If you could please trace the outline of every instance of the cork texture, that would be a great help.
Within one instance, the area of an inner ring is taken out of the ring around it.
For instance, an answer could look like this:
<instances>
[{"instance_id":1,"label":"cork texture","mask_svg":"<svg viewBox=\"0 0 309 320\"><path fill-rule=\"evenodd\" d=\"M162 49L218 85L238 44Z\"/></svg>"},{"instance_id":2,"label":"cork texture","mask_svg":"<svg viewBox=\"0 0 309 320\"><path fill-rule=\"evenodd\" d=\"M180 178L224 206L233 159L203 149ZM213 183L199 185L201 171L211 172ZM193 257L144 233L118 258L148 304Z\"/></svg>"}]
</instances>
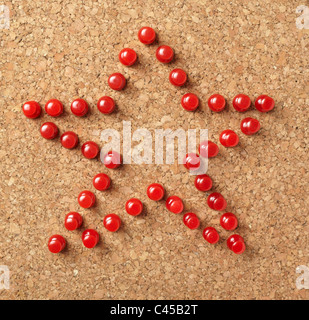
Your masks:
<instances>
[{"instance_id":1,"label":"cork texture","mask_svg":"<svg viewBox=\"0 0 309 320\"><path fill-rule=\"evenodd\" d=\"M7 265L10 270L10 290L0 290L0 299L309 299L309 291L296 289L296 266L309 265L308 210L308 151L309 135L308 127L309 85L308 68L309 30L296 28L298 0L170 1L83 1L79 0L21 1L3 1L10 9L10 29L0 29L0 142L1 193L0 212L0 265ZM244 237L248 250L238 257L226 248L226 239L233 233L222 230L219 223L220 214L208 208L205 194L194 189L194 179L181 164L163 165L125 165L116 170L107 170L99 160L87 160L80 152L81 143L92 140L103 146L100 136L103 129L110 128L122 131L122 121L132 121L132 131L138 128L157 129L161 128L182 129L208 128L211 141L219 143L219 133L225 129L233 129L240 135L240 144L235 148L227 149L221 146L219 156L209 161L208 173L214 180L214 190L222 193L228 202L227 210L236 214L239 219L239 227L236 232ZM185 201L185 212L194 211L201 219L201 228L193 231L184 226L181 215L174 215L166 210L164 201L154 202L147 199L146 188L152 182L163 183L168 195L177 195ZM246 93L254 100L259 94L269 94L277 104L272 112L263 114L252 108L244 114L236 112L230 104L237 93ZM38 101L42 107L51 97L63 101L65 112L61 117L52 119L44 111L40 118L33 120L25 118L21 109L23 102L31 100ZM63 149L58 138L49 142L39 135L40 124L47 121L54 121L61 131L74 130L80 138L79 147L73 150ZM70 211L78 211L84 216L84 224L80 230L69 232L63 227L64 215ZM179 66L188 72L189 83L183 88L173 87L168 80L169 70ZM260 120L262 128L257 135L249 137L241 133L239 124L248 115ZM92 250L86 249L81 243L81 232L87 228L95 228L99 233L102 241ZM169 44L175 51L175 61L167 65L158 62L154 56L158 44ZM94 191L97 197L97 206L89 210L79 208L77 194L85 188ZM139 63L129 69L118 62L118 52L125 47L136 49ZM229 106L221 113L215 114L207 107L207 98L214 93L219 93L226 97ZM111 95L117 103L117 112L107 116L97 111L96 102L103 95ZM48 237L57 233L65 236L68 246L61 254L51 254L47 248ZM202 104L196 112L186 112L180 105L181 96L187 92L197 93ZM136 38L139 28L146 25L153 27L159 37L156 44L145 46ZM102 217L111 212L119 214L124 224L116 234L103 229ZM119 93L108 88L107 79L112 72L122 72L127 78L127 88ZM85 118L75 117L70 111L70 104L74 98L86 98L91 110ZM105 192L96 191L92 185L92 177L99 172L107 173L112 178L112 188ZM145 211L138 217L129 216L125 211L125 200L136 196L144 203ZM202 238L202 230L208 225L217 228L222 239L212 247Z\"/></svg>"}]
</instances>

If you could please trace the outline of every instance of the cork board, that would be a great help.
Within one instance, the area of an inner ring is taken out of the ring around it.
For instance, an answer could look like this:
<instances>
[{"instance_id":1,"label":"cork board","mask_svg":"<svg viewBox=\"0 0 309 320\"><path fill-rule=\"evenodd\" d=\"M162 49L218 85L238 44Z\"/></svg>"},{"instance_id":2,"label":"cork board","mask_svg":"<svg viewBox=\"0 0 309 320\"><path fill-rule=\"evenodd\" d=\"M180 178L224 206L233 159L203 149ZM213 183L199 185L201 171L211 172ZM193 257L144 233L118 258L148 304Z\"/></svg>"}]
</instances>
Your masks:
<instances>
[{"instance_id":1,"label":"cork board","mask_svg":"<svg viewBox=\"0 0 309 320\"><path fill-rule=\"evenodd\" d=\"M0 264L10 268L10 290L0 290L1 299L308 299L309 291L296 289L296 266L309 264L308 211L308 124L309 88L308 67L309 31L296 28L298 0L262 1L237 0L181 1L170 2L158 1L44 1L3 1L10 9L10 29L0 29L1 42L0 61L1 142ZM107 170L99 160L90 161L81 156L80 149L68 150L61 147L59 140L47 141L40 137L39 128L43 122L53 120L45 114L35 120L26 119L21 112L22 102L36 99L42 106L50 98L57 98L65 104L65 114L54 120L61 132L71 130L78 133L81 143L91 139L101 145L100 132L105 128L122 129L122 121L132 121L132 130L145 127L151 130L158 128L208 128L210 139L216 142L222 129L234 129L240 136L240 145L233 149L220 148L220 155L209 163L208 174L214 179L214 190L222 193L228 201L228 210L238 215L240 226L236 231L246 239L247 251L238 257L227 249L225 242L230 233L219 227L220 214L207 208L206 194L195 191L193 179L181 165L126 165L117 170ZM192 231L183 225L181 216L168 213L163 202L155 203L147 199L146 186L154 181L162 183L170 195L175 194L184 199L185 211L195 211L202 221L200 229ZM274 111L263 115L252 109L242 116L231 107L232 98L239 93L246 93L253 99L261 94L269 94L277 101ZM157 45L145 46L138 41L137 32L144 24L156 29L159 44L167 44L174 48L177 57L173 63L165 66L154 59ZM93 210L81 210L77 203L77 194L84 189L94 190L91 177L100 172L109 173L113 187L106 193L96 192L98 203ZM240 132L239 123L246 116L253 116L261 121L262 129L255 137L246 137ZM168 72L177 66L188 71L189 83L185 88L173 88L168 81ZM84 216L82 231L68 232L63 225L64 214L77 210ZM220 114L213 114L207 107L207 98L216 91L225 96L230 105ZM81 233L86 227L98 230L102 240L94 250L88 250L81 244ZM56 255L49 253L46 244L49 236L60 232L69 244L63 253ZM139 60L136 66L127 69L118 62L118 53L124 46L137 50ZM95 102L103 95L111 95L117 102L117 112L109 116L100 115ZM201 107L194 113L184 112L179 102L182 95L189 91L196 93L201 101ZM85 98L90 105L91 113L81 120L70 113L69 107L73 98ZM107 85L108 74L121 71L129 81L124 92L112 92ZM124 210L125 199L139 197L145 205L145 212L137 218L130 217ZM102 218L112 212L119 214L124 226L115 234L103 230ZM209 225L219 228L221 242L213 247L202 238L202 229Z\"/></svg>"}]
</instances>

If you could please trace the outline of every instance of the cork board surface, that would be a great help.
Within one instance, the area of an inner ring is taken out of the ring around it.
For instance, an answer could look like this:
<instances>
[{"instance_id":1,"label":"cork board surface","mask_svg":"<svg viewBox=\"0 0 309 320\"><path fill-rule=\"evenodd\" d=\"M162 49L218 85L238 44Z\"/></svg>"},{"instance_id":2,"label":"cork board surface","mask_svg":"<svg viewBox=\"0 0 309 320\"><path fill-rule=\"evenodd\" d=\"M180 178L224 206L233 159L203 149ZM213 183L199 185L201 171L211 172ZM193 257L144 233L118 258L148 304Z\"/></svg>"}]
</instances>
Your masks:
<instances>
[{"instance_id":1,"label":"cork board surface","mask_svg":"<svg viewBox=\"0 0 309 320\"><path fill-rule=\"evenodd\" d=\"M0 214L0 264L10 268L10 290L0 290L0 299L309 299L309 291L296 289L296 266L309 265L308 188L308 126L309 86L308 67L309 31L296 28L298 0L170 1L83 1L79 0L21 1L3 1L10 9L10 30L0 30L1 49L0 54L0 142L1 193ZM227 210L236 213L240 225L236 232L245 238L248 250L239 257L227 249L225 242L230 233L223 231L219 224L220 214L207 208L206 195L194 189L194 178L180 165L126 165L116 170L107 170L99 160L88 161L81 155L80 148L68 150L61 147L59 140L47 141L40 136L39 127L44 121L54 121L62 132L70 130L78 133L81 143L91 139L101 146L100 133L105 127L122 131L122 121L132 121L132 129L181 128L208 128L211 141L217 142L221 130L229 128L240 134L240 145L233 149L220 148L220 156L210 161L208 173L214 180L214 190L222 193L228 201ZM194 211L202 221L199 230L191 231L182 224L182 216L168 213L163 202L153 202L147 199L146 188L152 182L163 183L168 195L177 195L184 199L185 211ZM230 106L233 97L239 93L246 93L253 99L262 94L268 94L276 100L276 108L268 114L261 114L253 108L244 115L237 112ZM22 102L35 99L43 106L50 98L58 98L66 106L64 115L56 119L44 115L34 120L26 119L21 111ZM175 49L176 60L165 66L154 59L157 45L145 46L138 41L137 32L144 24L156 29L159 44L167 44ZM97 206L90 210L79 209L76 196L83 189L94 190L91 177L100 172L110 174L113 187L105 193L96 191ZM240 132L239 124L246 115L260 119L262 128L255 137L247 137ZM183 88L173 88L168 81L168 72L175 67L181 67L189 73L189 84ZM81 230L69 233L63 226L64 215L70 211L78 211L84 216L84 224ZM57 233L62 234L69 244L63 253L54 256L47 249L48 236ZM117 112L109 116L100 115L95 102L103 95L110 95L117 101ZM189 91L196 93L201 101L201 107L194 113L185 112L180 105L180 96ZM124 46L137 50L139 61L135 67L127 68L118 63L118 53ZM85 228L94 228L100 233L101 241L94 250L83 248L80 235ZM221 114L213 114L207 107L207 97L217 92L225 96L229 105ZM70 103L75 98L85 98L90 105L91 114L81 120L70 113ZM121 92L112 92L107 85L108 74L122 71L128 80L127 88ZM123 222L122 228L115 235L103 229L102 218L112 212L119 214ZM145 206L145 212L137 218L129 216L124 209L125 201L132 197L140 198ZM203 228L210 225L218 228L221 238L219 245L211 246L202 237Z\"/></svg>"}]
</instances>

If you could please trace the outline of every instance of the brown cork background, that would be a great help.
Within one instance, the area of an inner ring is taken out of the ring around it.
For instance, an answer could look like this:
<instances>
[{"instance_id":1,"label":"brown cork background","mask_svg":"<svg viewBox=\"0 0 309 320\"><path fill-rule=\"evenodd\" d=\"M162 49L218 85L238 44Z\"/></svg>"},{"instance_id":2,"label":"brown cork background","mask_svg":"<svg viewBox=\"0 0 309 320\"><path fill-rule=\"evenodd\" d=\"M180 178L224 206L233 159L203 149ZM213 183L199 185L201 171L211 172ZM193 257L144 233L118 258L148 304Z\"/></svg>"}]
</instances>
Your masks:
<instances>
[{"instance_id":1,"label":"brown cork background","mask_svg":"<svg viewBox=\"0 0 309 320\"><path fill-rule=\"evenodd\" d=\"M1 1L10 7L10 30L0 30L0 142L1 193L0 214L0 264L10 268L10 290L0 290L1 299L309 299L309 290L296 289L296 266L309 264L308 171L309 31L296 28L297 8L300 4L309 5L308 1L293 0L175 1L83 1L79 0L21 1ZM206 194L196 191L193 177L180 165L126 165L116 170L107 170L99 160L88 160L81 155L80 146L74 150L63 149L58 139L49 142L40 136L39 127L44 121L55 121L61 132L72 130L78 134L81 143L91 139L101 145L100 134L103 129L112 128L122 131L122 120L132 121L132 129L145 128L152 130L162 128L208 128L211 141L217 142L221 131L229 128L239 133L240 143L235 149L220 148L220 154L209 162L208 174L214 179L214 190L222 193L228 201L227 211L233 211L239 218L239 228L235 231L246 239L247 251L239 257L226 248L226 238L233 233L222 230L219 224L220 213L210 210L206 202ZM191 231L182 224L182 215L175 215L165 210L165 202L151 202L146 195L146 187L153 182L163 183L168 195L178 195L185 200L185 212L194 211L203 222L198 230ZM268 94L276 100L276 108L268 114L260 113L253 108L244 114L236 112L230 104L237 93L246 93L254 100L259 94ZM51 118L44 112L40 118L33 120L25 118L21 110L22 102L35 99L43 106L51 97L63 101L65 112L60 118ZM168 72L175 67L185 68L190 78L185 88L174 88L168 81ZM249 137L241 133L239 123L246 115L260 119L262 128L257 135ZM70 232L63 227L64 215L70 211L79 211L85 219L81 230ZM158 43L147 47L138 41L137 32L144 24L153 27L158 34ZM154 54L158 44L169 44L176 52L175 61L167 65L158 62ZM81 233L86 228L95 228L102 238L98 246L91 251L82 246ZM221 114L212 113L207 106L207 97L217 92L225 96L229 105ZM201 101L199 111L192 113L184 111L180 104L181 96L187 92L197 93ZM98 201L95 208L88 210L78 207L77 194L84 189L94 190ZM63 235L69 244L62 254L51 254L47 248L48 237L57 233ZM118 63L118 52L126 46L135 49L139 58L137 65L129 68ZM117 103L117 112L107 116L97 111L96 102L103 95L111 95ZM114 92L107 86L107 77L114 72L122 72L129 81L123 92ZM85 98L92 111L85 118L76 118L70 111L70 103L75 98ZM95 191L92 185L92 177L100 171L109 174L112 180L112 188L106 192ZM109 233L102 225L103 216L112 212L119 214L124 224L117 233ZM125 201L132 197L140 198L146 207L140 217L130 217L124 210ZM212 247L202 238L202 229L207 226L217 227L222 240Z\"/></svg>"}]
</instances>

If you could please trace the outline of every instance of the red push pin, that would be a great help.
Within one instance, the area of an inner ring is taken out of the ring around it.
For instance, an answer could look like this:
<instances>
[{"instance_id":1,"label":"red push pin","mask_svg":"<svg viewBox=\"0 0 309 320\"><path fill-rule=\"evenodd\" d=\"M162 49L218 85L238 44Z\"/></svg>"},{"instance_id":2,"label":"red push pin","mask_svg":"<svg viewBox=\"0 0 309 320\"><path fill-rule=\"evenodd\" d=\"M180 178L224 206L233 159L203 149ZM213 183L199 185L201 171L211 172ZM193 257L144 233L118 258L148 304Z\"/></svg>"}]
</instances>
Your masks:
<instances>
[{"instance_id":1,"label":"red push pin","mask_svg":"<svg viewBox=\"0 0 309 320\"><path fill-rule=\"evenodd\" d=\"M57 234L50 237L48 243L48 248L50 252L54 253L58 253L62 251L65 247L66 246L66 242L64 238L60 235L57 235Z\"/></svg>"},{"instance_id":2,"label":"red push pin","mask_svg":"<svg viewBox=\"0 0 309 320\"><path fill-rule=\"evenodd\" d=\"M181 213L183 211L184 207L182 200L177 196L172 196L168 198L167 197L166 204L166 208L171 212L177 214Z\"/></svg>"},{"instance_id":3,"label":"red push pin","mask_svg":"<svg viewBox=\"0 0 309 320\"><path fill-rule=\"evenodd\" d=\"M100 112L104 114L109 114L113 112L115 108L115 102L111 97L107 96L104 96L100 98L97 103L97 107Z\"/></svg>"},{"instance_id":4,"label":"red push pin","mask_svg":"<svg viewBox=\"0 0 309 320\"><path fill-rule=\"evenodd\" d=\"M125 48L121 50L119 54L119 60L123 65L127 66L131 66L135 63L137 59L137 55L135 51L133 49L127 48Z\"/></svg>"},{"instance_id":5,"label":"red push pin","mask_svg":"<svg viewBox=\"0 0 309 320\"><path fill-rule=\"evenodd\" d=\"M187 75L185 71L181 69L175 69L170 72L169 79L172 85L173 84L175 86L182 86L186 83L187 79Z\"/></svg>"},{"instance_id":6,"label":"red push pin","mask_svg":"<svg viewBox=\"0 0 309 320\"><path fill-rule=\"evenodd\" d=\"M209 191L212 187L213 183L211 178L206 174L201 174L203 175L197 175L194 182L195 186L199 191L203 191L204 192Z\"/></svg>"},{"instance_id":7,"label":"red push pin","mask_svg":"<svg viewBox=\"0 0 309 320\"><path fill-rule=\"evenodd\" d=\"M224 109L226 105L226 101L224 97L223 96L218 94L215 94L211 96L210 97L208 100L208 105L211 110L215 112L220 112Z\"/></svg>"},{"instance_id":8,"label":"red push pin","mask_svg":"<svg viewBox=\"0 0 309 320\"><path fill-rule=\"evenodd\" d=\"M46 139L50 140L55 138L58 134L59 131L57 126L54 123L50 122L47 122L43 123L40 129L41 136Z\"/></svg>"},{"instance_id":9,"label":"red push pin","mask_svg":"<svg viewBox=\"0 0 309 320\"><path fill-rule=\"evenodd\" d=\"M164 63L168 63L172 61L174 56L174 52L172 48L166 45L161 45L163 46L158 47L156 51L156 57L160 62Z\"/></svg>"},{"instance_id":10,"label":"red push pin","mask_svg":"<svg viewBox=\"0 0 309 320\"><path fill-rule=\"evenodd\" d=\"M85 157L89 159L93 159L96 158L99 152L100 151L98 146L95 142L91 141L88 141L84 143L81 148L82 153Z\"/></svg>"},{"instance_id":11,"label":"red push pin","mask_svg":"<svg viewBox=\"0 0 309 320\"><path fill-rule=\"evenodd\" d=\"M96 246L99 241L99 236L98 232L92 229L86 229L82 234L82 241L85 247L88 248L92 248Z\"/></svg>"},{"instance_id":12,"label":"red push pin","mask_svg":"<svg viewBox=\"0 0 309 320\"><path fill-rule=\"evenodd\" d=\"M111 89L119 91L123 89L126 85L126 80L124 76L120 73L113 73L113 74L109 76L108 81L108 85L109 85Z\"/></svg>"},{"instance_id":13,"label":"red push pin","mask_svg":"<svg viewBox=\"0 0 309 320\"><path fill-rule=\"evenodd\" d=\"M79 213L75 212L71 212L66 215L64 224L66 229L70 231L76 230L77 229L82 225L83 219L81 215Z\"/></svg>"},{"instance_id":14,"label":"red push pin","mask_svg":"<svg viewBox=\"0 0 309 320\"><path fill-rule=\"evenodd\" d=\"M256 119L248 117L242 120L240 126L242 132L247 135L252 135L256 133L260 130L260 122Z\"/></svg>"},{"instance_id":15,"label":"red push pin","mask_svg":"<svg viewBox=\"0 0 309 320\"><path fill-rule=\"evenodd\" d=\"M75 99L71 104L71 112L75 115L81 117L87 114L87 113L89 109L87 102L83 99Z\"/></svg>"},{"instance_id":16,"label":"red push pin","mask_svg":"<svg viewBox=\"0 0 309 320\"><path fill-rule=\"evenodd\" d=\"M139 30L138 35L138 37L141 43L142 42L144 44L151 44L155 41L156 37L156 34L154 30L150 27L143 27Z\"/></svg>"},{"instance_id":17,"label":"red push pin","mask_svg":"<svg viewBox=\"0 0 309 320\"><path fill-rule=\"evenodd\" d=\"M143 210L143 206L142 202L138 199L134 198L130 199L126 202L125 208L128 214L133 215L131 216L136 216L140 214Z\"/></svg>"},{"instance_id":18,"label":"red push pin","mask_svg":"<svg viewBox=\"0 0 309 320\"><path fill-rule=\"evenodd\" d=\"M236 111L240 112L244 112L248 110L250 108L251 104L251 100L249 96L243 94L239 94L235 96L233 100L233 107L234 107Z\"/></svg>"},{"instance_id":19,"label":"red push pin","mask_svg":"<svg viewBox=\"0 0 309 320\"><path fill-rule=\"evenodd\" d=\"M98 173L93 179L93 185L97 190L102 191L107 190L110 186L111 180L109 176L103 173Z\"/></svg>"},{"instance_id":20,"label":"red push pin","mask_svg":"<svg viewBox=\"0 0 309 320\"><path fill-rule=\"evenodd\" d=\"M217 156L218 152L219 154L219 149L218 145L209 140L208 141L204 141L200 143L199 148L199 152L200 156L207 158L211 158Z\"/></svg>"},{"instance_id":21,"label":"red push pin","mask_svg":"<svg viewBox=\"0 0 309 320\"><path fill-rule=\"evenodd\" d=\"M219 139L221 144L226 147L236 147L239 142L239 138L237 134L234 131L230 130L224 130L220 135Z\"/></svg>"},{"instance_id":22,"label":"red push pin","mask_svg":"<svg viewBox=\"0 0 309 320\"><path fill-rule=\"evenodd\" d=\"M217 211L221 211L225 209L227 205L226 201L223 196L219 193L218 192L214 192L209 195L207 199L208 206L212 209Z\"/></svg>"},{"instance_id":23,"label":"red push pin","mask_svg":"<svg viewBox=\"0 0 309 320\"><path fill-rule=\"evenodd\" d=\"M228 248L234 252L236 254L241 254L245 251L246 247L244 241L244 239L240 236L236 234L232 235L227 239L227 244Z\"/></svg>"},{"instance_id":24,"label":"red push pin","mask_svg":"<svg viewBox=\"0 0 309 320\"><path fill-rule=\"evenodd\" d=\"M200 160L199 155L198 155L194 153L188 153L185 157L183 161L184 163L185 168L189 170L197 170L200 166Z\"/></svg>"},{"instance_id":25,"label":"red push pin","mask_svg":"<svg viewBox=\"0 0 309 320\"><path fill-rule=\"evenodd\" d=\"M162 199L164 197L165 191L162 185L157 183L152 183L154 184L150 184L147 189L147 195L151 200L158 201Z\"/></svg>"},{"instance_id":26,"label":"red push pin","mask_svg":"<svg viewBox=\"0 0 309 320\"><path fill-rule=\"evenodd\" d=\"M230 231L236 229L238 225L238 221L236 216L232 213L231 212L227 212L222 215L220 219L220 223L222 227L223 228Z\"/></svg>"},{"instance_id":27,"label":"red push pin","mask_svg":"<svg viewBox=\"0 0 309 320\"><path fill-rule=\"evenodd\" d=\"M53 117L57 117L61 115L63 112L63 105L59 100L55 99L50 99L45 105L45 110L47 114Z\"/></svg>"},{"instance_id":28,"label":"red push pin","mask_svg":"<svg viewBox=\"0 0 309 320\"><path fill-rule=\"evenodd\" d=\"M219 235L216 229L212 227L206 227L203 231L203 236L205 240L211 244L214 244L218 242L219 240Z\"/></svg>"},{"instance_id":29,"label":"red push pin","mask_svg":"<svg viewBox=\"0 0 309 320\"><path fill-rule=\"evenodd\" d=\"M27 101L29 102L25 102L22 107L23 112L26 117L32 119L39 117L41 113L41 108L39 104L37 102L33 101Z\"/></svg>"},{"instance_id":30,"label":"red push pin","mask_svg":"<svg viewBox=\"0 0 309 320\"><path fill-rule=\"evenodd\" d=\"M89 208L94 206L96 199L95 195L91 192L91 191L85 190L81 192L78 197L78 202L81 207L85 208Z\"/></svg>"},{"instance_id":31,"label":"red push pin","mask_svg":"<svg viewBox=\"0 0 309 320\"><path fill-rule=\"evenodd\" d=\"M261 112L268 112L272 110L274 108L275 104L274 99L266 95L261 95L256 99L255 104L256 109Z\"/></svg>"},{"instance_id":32,"label":"red push pin","mask_svg":"<svg viewBox=\"0 0 309 320\"><path fill-rule=\"evenodd\" d=\"M78 143L78 137L75 133L71 131L67 131L62 134L60 139L61 141L61 143L64 148L71 149L76 147Z\"/></svg>"},{"instance_id":33,"label":"red push pin","mask_svg":"<svg viewBox=\"0 0 309 320\"><path fill-rule=\"evenodd\" d=\"M110 169L115 169L119 167L122 162L122 158L120 154L118 152L114 151L109 151L104 157L103 162L106 167Z\"/></svg>"},{"instance_id":34,"label":"red push pin","mask_svg":"<svg viewBox=\"0 0 309 320\"><path fill-rule=\"evenodd\" d=\"M111 214L109 214L104 217L103 224L104 226L108 231L115 232L119 229L121 224L121 220L119 216L113 213Z\"/></svg>"},{"instance_id":35,"label":"red push pin","mask_svg":"<svg viewBox=\"0 0 309 320\"><path fill-rule=\"evenodd\" d=\"M193 111L197 109L199 105L199 99L195 94L191 93L184 94L181 100L181 103L183 108L188 111Z\"/></svg>"},{"instance_id":36,"label":"red push pin","mask_svg":"<svg viewBox=\"0 0 309 320\"><path fill-rule=\"evenodd\" d=\"M186 213L183 217L183 221L186 226L190 229L197 229L199 227L200 223L199 219L195 213L189 212L191 213Z\"/></svg>"}]
</instances>

